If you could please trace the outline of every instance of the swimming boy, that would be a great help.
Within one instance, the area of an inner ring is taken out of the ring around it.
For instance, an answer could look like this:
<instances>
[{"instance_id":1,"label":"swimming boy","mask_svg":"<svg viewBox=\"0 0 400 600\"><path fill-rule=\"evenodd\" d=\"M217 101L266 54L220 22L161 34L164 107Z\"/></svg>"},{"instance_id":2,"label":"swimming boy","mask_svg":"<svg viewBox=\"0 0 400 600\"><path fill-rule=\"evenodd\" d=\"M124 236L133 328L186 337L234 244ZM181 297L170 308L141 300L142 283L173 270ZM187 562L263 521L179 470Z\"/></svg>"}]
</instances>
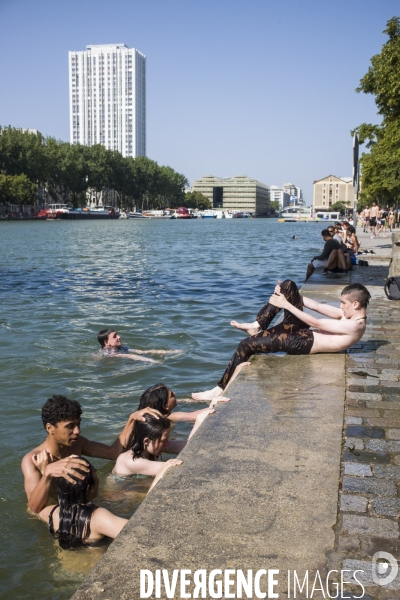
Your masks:
<instances>
[{"instance_id":1,"label":"swimming boy","mask_svg":"<svg viewBox=\"0 0 400 600\"><path fill-rule=\"evenodd\" d=\"M119 356L151 363L157 363L158 361L150 358L146 358L139 355L146 354L172 354L180 351L174 350L146 350L148 351L130 349L129 347L122 345L121 337L112 329L104 329L99 332L97 337L101 347L98 352L107 356Z\"/></svg>"},{"instance_id":2,"label":"swimming boy","mask_svg":"<svg viewBox=\"0 0 400 600\"><path fill-rule=\"evenodd\" d=\"M144 414L149 413L157 417L161 416L158 412L150 408L146 408L132 413L121 433L111 446L98 442L91 441L80 435L80 427L82 410L80 404L61 395L54 395L42 406L42 420L47 433L47 437L44 442L24 456L21 466L24 477L24 485L29 507L34 513L38 513L47 505L52 489L52 478L63 477L74 484L73 474L75 478L84 478L76 469L87 470L87 462L80 459L82 454L86 456L114 460L123 452L131 434L135 421L144 421Z\"/></svg>"},{"instance_id":3,"label":"swimming boy","mask_svg":"<svg viewBox=\"0 0 400 600\"><path fill-rule=\"evenodd\" d=\"M368 290L363 285L356 283L347 286L342 290L340 308L320 303L300 295L295 282L287 280L277 286L269 301L260 311L255 322L242 324L232 321L230 325L248 332L250 336L240 343L221 379L214 389L192 395L195 400L208 400L221 395L232 378L237 368L242 368L252 354L282 351L293 354L335 353L346 349L358 342L364 333L366 325L366 311L370 297ZM267 329L273 318L284 308L284 317L281 323ZM303 306L330 318L320 319L303 312Z\"/></svg>"}]
</instances>

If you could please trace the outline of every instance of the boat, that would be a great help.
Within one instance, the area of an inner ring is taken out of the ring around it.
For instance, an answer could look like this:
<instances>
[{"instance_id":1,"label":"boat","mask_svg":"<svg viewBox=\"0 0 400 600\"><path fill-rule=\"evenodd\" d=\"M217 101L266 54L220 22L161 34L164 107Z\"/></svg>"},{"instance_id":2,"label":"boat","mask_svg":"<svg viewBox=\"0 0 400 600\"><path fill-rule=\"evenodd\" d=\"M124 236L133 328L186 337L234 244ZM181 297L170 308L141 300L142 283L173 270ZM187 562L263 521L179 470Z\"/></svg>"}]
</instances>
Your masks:
<instances>
[{"instance_id":1,"label":"boat","mask_svg":"<svg viewBox=\"0 0 400 600\"><path fill-rule=\"evenodd\" d=\"M136 212L129 212L128 214L128 218L131 219L150 219L151 217L151 216L143 214L143 213L134 211Z\"/></svg>"},{"instance_id":2,"label":"boat","mask_svg":"<svg viewBox=\"0 0 400 600\"><path fill-rule=\"evenodd\" d=\"M301 221L316 220L312 216L311 212L311 208L303 206L291 206L293 207L288 207L283 210L279 213L279 222L294 222Z\"/></svg>"},{"instance_id":3,"label":"boat","mask_svg":"<svg viewBox=\"0 0 400 600\"><path fill-rule=\"evenodd\" d=\"M217 218L217 211L213 209L205 209L202 213L202 217L203 219L208 218L213 218L213 219Z\"/></svg>"},{"instance_id":4,"label":"boat","mask_svg":"<svg viewBox=\"0 0 400 600\"><path fill-rule=\"evenodd\" d=\"M180 207L169 217L172 219L192 219L191 215L189 211L186 207Z\"/></svg>"},{"instance_id":5,"label":"boat","mask_svg":"<svg viewBox=\"0 0 400 600\"><path fill-rule=\"evenodd\" d=\"M45 218L48 220L73 219L81 219L85 220L96 219L102 219L119 218L120 213L113 208L115 207L97 207L93 209L87 208L72 208L67 204L56 203L48 205L45 209L38 212L38 218Z\"/></svg>"},{"instance_id":6,"label":"boat","mask_svg":"<svg viewBox=\"0 0 400 600\"><path fill-rule=\"evenodd\" d=\"M329 223L340 221L340 212L335 211L335 212L316 211L315 218L317 221L321 221Z\"/></svg>"},{"instance_id":7,"label":"boat","mask_svg":"<svg viewBox=\"0 0 400 600\"><path fill-rule=\"evenodd\" d=\"M238 211L233 211L233 218L250 218L250 214L246 212L240 210Z\"/></svg>"}]
</instances>

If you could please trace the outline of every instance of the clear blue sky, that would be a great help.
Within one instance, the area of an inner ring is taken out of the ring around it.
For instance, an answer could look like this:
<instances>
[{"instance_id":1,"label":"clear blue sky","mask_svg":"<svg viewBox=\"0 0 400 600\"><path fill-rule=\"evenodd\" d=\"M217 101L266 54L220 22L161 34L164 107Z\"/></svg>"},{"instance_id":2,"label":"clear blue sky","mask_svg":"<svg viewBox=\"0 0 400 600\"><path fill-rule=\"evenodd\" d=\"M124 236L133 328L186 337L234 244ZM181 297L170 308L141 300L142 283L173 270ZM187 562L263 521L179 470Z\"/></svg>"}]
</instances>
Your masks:
<instances>
[{"instance_id":1,"label":"clear blue sky","mask_svg":"<svg viewBox=\"0 0 400 600\"><path fill-rule=\"evenodd\" d=\"M246 174L270 185L290 181L304 189L307 203L312 201L312 182L329 174L351 177L352 143L349 131L362 122L379 122L373 98L355 93L354 89L367 70L371 56L379 52L386 38L382 33L388 19L400 13L400 2L392 0L273 0L121 0L113 3L103 0L0 0L1 33L0 38L0 124L35 129L69 142L68 83L68 50L85 50L87 44L124 43L143 52L147 58L147 156L185 174L190 181L207 173L223 177Z\"/></svg>"}]
</instances>

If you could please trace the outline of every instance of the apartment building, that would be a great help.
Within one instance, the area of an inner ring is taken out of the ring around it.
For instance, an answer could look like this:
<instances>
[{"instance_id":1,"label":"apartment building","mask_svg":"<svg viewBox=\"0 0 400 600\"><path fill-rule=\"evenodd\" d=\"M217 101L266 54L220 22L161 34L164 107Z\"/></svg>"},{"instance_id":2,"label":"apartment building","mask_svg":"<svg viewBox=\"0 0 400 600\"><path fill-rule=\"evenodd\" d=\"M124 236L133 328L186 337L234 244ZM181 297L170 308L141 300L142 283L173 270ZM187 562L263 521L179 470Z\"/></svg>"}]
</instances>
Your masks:
<instances>
[{"instance_id":1,"label":"apartment building","mask_svg":"<svg viewBox=\"0 0 400 600\"><path fill-rule=\"evenodd\" d=\"M124 156L146 156L146 57L135 48L129 48L124 44L87 45L85 51L69 51L69 95L70 117L70 143L87 145L102 144L108 149L118 151Z\"/></svg>"},{"instance_id":2,"label":"apartment building","mask_svg":"<svg viewBox=\"0 0 400 600\"><path fill-rule=\"evenodd\" d=\"M350 208L352 206L354 197L354 190L351 177L339 177L332 175L330 175L322 179L314 181L313 188L313 211L320 210L329 211L330 207L337 202L346 202Z\"/></svg>"}]
</instances>

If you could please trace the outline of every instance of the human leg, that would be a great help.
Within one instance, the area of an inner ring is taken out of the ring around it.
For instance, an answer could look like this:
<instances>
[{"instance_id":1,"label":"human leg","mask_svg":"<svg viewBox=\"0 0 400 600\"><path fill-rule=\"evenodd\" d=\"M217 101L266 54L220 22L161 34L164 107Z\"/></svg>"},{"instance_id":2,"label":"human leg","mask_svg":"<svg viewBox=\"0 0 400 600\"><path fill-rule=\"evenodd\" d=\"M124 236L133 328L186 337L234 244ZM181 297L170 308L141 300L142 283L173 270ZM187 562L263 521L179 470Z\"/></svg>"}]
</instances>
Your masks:
<instances>
[{"instance_id":1,"label":"human leg","mask_svg":"<svg viewBox=\"0 0 400 600\"><path fill-rule=\"evenodd\" d=\"M309 263L307 267L305 282L306 281L310 278L312 274L315 270L315 268L312 263Z\"/></svg>"},{"instance_id":2,"label":"human leg","mask_svg":"<svg viewBox=\"0 0 400 600\"><path fill-rule=\"evenodd\" d=\"M280 288L281 292L291 304L300 310L303 310L303 304L301 296L295 283L288 279L281 283ZM268 303L259 311L256 319L262 331L265 331L275 316L279 313L280 309ZM292 322L293 315L285 310L284 313L284 322Z\"/></svg>"},{"instance_id":3,"label":"human leg","mask_svg":"<svg viewBox=\"0 0 400 600\"><path fill-rule=\"evenodd\" d=\"M269 353L273 352L286 351L290 354L309 354L313 341L313 336L311 331L307 325L299 321L300 325L295 323L282 322L278 325L267 330L263 331L256 336L245 338L238 346L217 386L222 392L226 387L236 370L242 363L247 362L252 355L259 353Z\"/></svg>"}]
</instances>

